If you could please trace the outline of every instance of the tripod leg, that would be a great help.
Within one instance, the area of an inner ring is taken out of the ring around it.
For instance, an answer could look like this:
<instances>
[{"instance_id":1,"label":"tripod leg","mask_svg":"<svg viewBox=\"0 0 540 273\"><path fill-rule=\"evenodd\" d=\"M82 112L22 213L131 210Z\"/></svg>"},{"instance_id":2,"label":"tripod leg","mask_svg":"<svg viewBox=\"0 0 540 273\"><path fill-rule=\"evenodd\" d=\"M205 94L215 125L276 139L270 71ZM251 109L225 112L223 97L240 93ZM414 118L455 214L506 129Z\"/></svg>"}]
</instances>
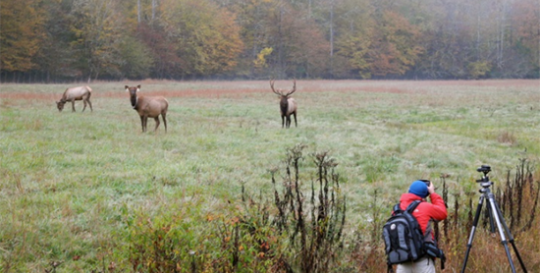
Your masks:
<instances>
[{"instance_id":1,"label":"tripod leg","mask_svg":"<svg viewBox=\"0 0 540 273\"><path fill-rule=\"evenodd\" d=\"M501 211L496 200L492 200L495 205L498 215L503 226L509 238L509 241L512 245L514 252L516 255L523 271L523 272L527 272L527 270L525 266L517 248L515 244L514 239L505 221Z\"/></svg>"},{"instance_id":2,"label":"tripod leg","mask_svg":"<svg viewBox=\"0 0 540 273\"><path fill-rule=\"evenodd\" d=\"M501 222L500 212L497 207L492 193L490 192L489 191L488 198L488 206L491 206L493 214L492 215L495 219L495 221L497 225L501 239L501 241L505 249L509 263L511 267L513 273L515 273L516 272L515 267L512 260L508 246L508 243L506 239L505 232L503 229Z\"/></svg>"},{"instance_id":3,"label":"tripod leg","mask_svg":"<svg viewBox=\"0 0 540 273\"><path fill-rule=\"evenodd\" d=\"M479 201L473 222L470 235L468 241L467 248L462 268L461 273L464 273L472 245L472 243L475 233L479 218L479 217L481 213L482 207L484 200L484 195L482 195L479 200Z\"/></svg>"},{"instance_id":4,"label":"tripod leg","mask_svg":"<svg viewBox=\"0 0 540 273\"><path fill-rule=\"evenodd\" d=\"M495 226L493 214L493 210L492 210L491 206L487 205L486 207L487 209L487 216L489 221L490 227L490 231L491 233L495 233Z\"/></svg>"}]
</instances>

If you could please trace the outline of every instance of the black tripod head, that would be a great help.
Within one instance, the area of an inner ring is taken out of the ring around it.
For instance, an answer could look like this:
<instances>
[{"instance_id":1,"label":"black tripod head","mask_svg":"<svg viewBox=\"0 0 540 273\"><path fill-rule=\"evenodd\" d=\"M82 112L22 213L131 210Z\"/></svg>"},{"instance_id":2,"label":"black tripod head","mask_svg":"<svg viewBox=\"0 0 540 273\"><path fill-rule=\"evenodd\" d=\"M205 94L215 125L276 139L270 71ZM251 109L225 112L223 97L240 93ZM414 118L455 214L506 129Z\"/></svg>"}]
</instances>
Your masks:
<instances>
[{"instance_id":1,"label":"black tripod head","mask_svg":"<svg viewBox=\"0 0 540 273\"><path fill-rule=\"evenodd\" d=\"M493 182L491 182L488 176L488 174L491 170L491 167L488 165L483 165L477 169L478 172L482 172L483 173L483 177L475 182L480 183L483 188L489 188L492 184L493 186Z\"/></svg>"}]
</instances>

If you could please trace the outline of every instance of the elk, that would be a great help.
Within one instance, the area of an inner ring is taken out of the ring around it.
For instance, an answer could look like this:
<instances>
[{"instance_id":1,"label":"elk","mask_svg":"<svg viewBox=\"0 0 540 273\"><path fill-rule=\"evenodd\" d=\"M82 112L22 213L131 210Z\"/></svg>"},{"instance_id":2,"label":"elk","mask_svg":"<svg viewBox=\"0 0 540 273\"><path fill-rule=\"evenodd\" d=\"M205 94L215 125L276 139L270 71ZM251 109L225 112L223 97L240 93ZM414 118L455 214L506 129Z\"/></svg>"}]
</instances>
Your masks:
<instances>
[{"instance_id":1,"label":"elk","mask_svg":"<svg viewBox=\"0 0 540 273\"><path fill-rule=\"evenodd\" d=\"M56 101L57 107L60 112L62 111L66 102L72 102L72 111L75 112L75 100L83 100L84 106L82 111L83 113L88 103L92 112L93 112L92 105L90 101L92 90L89 86L80 86L78 87L67 88L64 93L60 101Z\"/></svg>"},{"instance_id":2,"label":"elk","mask_svg":"<svg viewBox=\"0 0 540 273\"><path fill-rule=\"evenodd\" d=\"M125 90L130 93L130 98L131 104L133 109L137 111L140 117L141 121L142 128L142 132L147 132L147 121L149 117L155 119L156 125L154 131L156 131L160 124L159 115L163 116L162 117L165 128L165 132L167 132L167 127L166 116L168 108L168 101L164 97L160 96L139 96L136 94L140 91L141 85L134 87L130 87L126 85Z\"/></svg>"},{"instance_id":3,"label":"elk","mask_svg":"<svg viewBox=\"0 0 540 273\"><path fill-rule=\"evenodd\" d=\"M293 87L291 91L287 93L283 90L278 89L277 91L274 87L274 80L270 80L270 84L272 91L280 97L280 107L282 122L282 128L287 127L285 128L290 128L291 120L289 116L294 115L295 125L297 128L297 120L296 116L297 110L297 105L294 99L290 95L296 91L296 81L294 80Z\"/></svg>"}]
</instances>

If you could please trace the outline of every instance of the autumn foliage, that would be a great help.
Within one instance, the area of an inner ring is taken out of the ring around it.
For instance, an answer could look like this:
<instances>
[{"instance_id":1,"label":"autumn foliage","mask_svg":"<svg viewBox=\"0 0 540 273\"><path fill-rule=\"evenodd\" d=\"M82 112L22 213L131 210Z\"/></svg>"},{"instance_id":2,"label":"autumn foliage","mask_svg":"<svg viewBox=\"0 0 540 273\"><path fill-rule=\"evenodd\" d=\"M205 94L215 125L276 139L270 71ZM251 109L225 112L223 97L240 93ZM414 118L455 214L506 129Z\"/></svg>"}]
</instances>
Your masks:
<instances>
[{"instance_id":1,"label":"autumn foliage","mask_svg":"<svg viewBox=\"0 0 540 273\"><path fill-rule=\"evenodd\" d=\"M422 1L338 0L308 1L249 0L231 1L209 0L148 0L126 1L102 0L81 1L73 0L6 0L1 2L0 76L2 81L46 81L155 78L163 79L210 78L239 78L266 79L271 75L275 77L318 78L406 78L437 79L538 78L540 74L538 22L540 17L536 0L468 1L464 0L440 2L435 0Z\"/></svg>"}]
</instances>

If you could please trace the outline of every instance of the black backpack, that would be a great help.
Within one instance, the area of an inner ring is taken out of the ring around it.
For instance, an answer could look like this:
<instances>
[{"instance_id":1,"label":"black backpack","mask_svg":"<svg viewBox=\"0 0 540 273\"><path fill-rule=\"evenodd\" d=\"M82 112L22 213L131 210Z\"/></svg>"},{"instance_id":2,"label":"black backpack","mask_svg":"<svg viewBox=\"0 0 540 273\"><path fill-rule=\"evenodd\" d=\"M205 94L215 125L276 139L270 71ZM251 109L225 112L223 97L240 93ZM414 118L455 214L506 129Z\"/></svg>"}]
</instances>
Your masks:
<instances>
[{"instance_id":1,"label":"black backpack","mask_svg":"<svg viewBox=\"0 0 540 273\"><path fill-rule=\"evenodd\" d=\"M383 227L383 237L385 244L385 250L387 257L388 268L390 272L393 264L397 264L416 261L425 256L426 252L424 245L424 236L416 219L412 214L420 202L420 200L416 200L408 206L406 210L401 210L398 203L394 208L394 213L387 221Z\"/></svg>"}]
</instances>

